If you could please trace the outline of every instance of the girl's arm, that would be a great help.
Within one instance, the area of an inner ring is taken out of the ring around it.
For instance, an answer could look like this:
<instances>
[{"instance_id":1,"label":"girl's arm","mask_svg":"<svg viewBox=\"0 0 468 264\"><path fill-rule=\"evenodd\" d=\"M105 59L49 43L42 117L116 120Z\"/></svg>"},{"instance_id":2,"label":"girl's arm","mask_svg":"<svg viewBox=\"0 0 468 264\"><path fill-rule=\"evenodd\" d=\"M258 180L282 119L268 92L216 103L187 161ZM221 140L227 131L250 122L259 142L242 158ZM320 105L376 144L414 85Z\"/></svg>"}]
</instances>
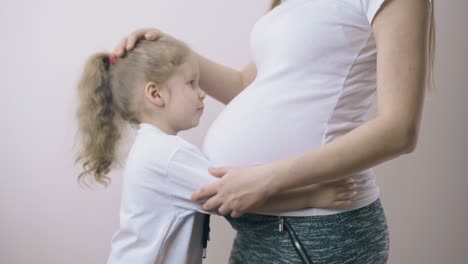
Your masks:
<instances>
[{"instance_id":1,"label":"girl's arm","mask_svg":"<svg viewBox=\"0 0 468 264\"><path fill-rule=\"evenodd\" d=\"M357 187L353 182L352 178L350 177L345 179L327 183L310 185L279 193L271 197L263 204L251 212L256 213L270 214L280 212L284 212L309 208L325 208L330 209L332 208L339 209L351 203L351 199L357 192Z\"/></svg>"},{"instance_id":2,"label":"girl's arm","mask_svg":"<svg viewBox=\"0 0 468 264\"><path fill-rule=\"evenodd\" d=\"M286 190L319 182L341 178L369 168L403 154L411 152L415 149L423 104L425 88L427 34L428 30L429 6L426 0L396 0L388 2L373 22L372 26L377 45L377 85L378 113L377 117L334 141L300 155L284 160L257 167L230 168L218 183L205 186L192 196L194 200L211 198L202 207L208 209L217 208L223 214L230 214L234 217L257 207L274 194ZM252 184L252 178L256 178L256 184Z\"/></svg>"}]
</instances>

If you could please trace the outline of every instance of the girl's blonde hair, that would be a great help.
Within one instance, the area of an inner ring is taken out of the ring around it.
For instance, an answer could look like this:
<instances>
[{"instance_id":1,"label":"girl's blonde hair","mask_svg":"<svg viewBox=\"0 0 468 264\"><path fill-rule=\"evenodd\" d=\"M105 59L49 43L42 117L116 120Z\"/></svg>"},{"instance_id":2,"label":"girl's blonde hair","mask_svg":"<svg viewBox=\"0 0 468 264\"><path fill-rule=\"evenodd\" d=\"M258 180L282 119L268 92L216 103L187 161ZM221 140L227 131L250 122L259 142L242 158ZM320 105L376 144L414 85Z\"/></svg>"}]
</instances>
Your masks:
<instances>
[{"instance_id":1,"label":"girl's blonde hair","mask_svg":"<svg viewBox=\"0 0 468 264\"><path fill-rule=\"evenodd\" d=\"M429 42L426 50L427 62L426 79L425 83L426 89L429 94L433 92L435 87L434 78L435 51L436 43L435 19L434 10L434 0L431 1L430 20L430 25L428 39L429 37ZM271 0L270 11L282 3L282 0Z\"/></svg>"},{"instance_id":2,"label":"girl's blonde hair","mask_svg":"<svg viewBox=\"0 0 468 264\"><path fill-rule=\"evenodd\" d=\"M81 145L74 164L81 162L83 170L78 177L78 182L88 185L84 179L88 176L92 178L97 182L107 187L111 180L107 176L116 158L117 143L121 137L121 130L126 123L135 128L139 123L140 111L144 85L148 82L152 81L164 86L175 71L177 67L184 63L190 53L190 49L185 43L165 35L156 41L140 41L133 50L129 51L123 58L117 58L111 66L109 53L98 53L89 57L85 64L83 72L77 86L78 90L78 108L76 114Z\"/></svg>"}]
</instances>

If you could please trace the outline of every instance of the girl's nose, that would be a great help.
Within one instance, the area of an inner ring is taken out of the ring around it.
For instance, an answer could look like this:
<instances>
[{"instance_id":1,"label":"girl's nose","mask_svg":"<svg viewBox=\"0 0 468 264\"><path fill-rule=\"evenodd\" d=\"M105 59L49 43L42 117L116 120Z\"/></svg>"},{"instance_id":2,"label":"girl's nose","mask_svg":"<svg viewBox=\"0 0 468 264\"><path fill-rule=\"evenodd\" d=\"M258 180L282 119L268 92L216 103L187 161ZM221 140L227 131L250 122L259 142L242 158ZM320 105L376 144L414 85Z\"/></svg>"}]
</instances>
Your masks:
<instances>
[{"instance_id":1,"label":"girl's nose","mask_svg":"<svg viewBox=\"0 0 468 264\"><path fill-rule=\"evenodd\" d=\"M204 99L206 95L204 91L200 88L199 91L199 95L201 99Z\"/></svg>"}]
</instances>

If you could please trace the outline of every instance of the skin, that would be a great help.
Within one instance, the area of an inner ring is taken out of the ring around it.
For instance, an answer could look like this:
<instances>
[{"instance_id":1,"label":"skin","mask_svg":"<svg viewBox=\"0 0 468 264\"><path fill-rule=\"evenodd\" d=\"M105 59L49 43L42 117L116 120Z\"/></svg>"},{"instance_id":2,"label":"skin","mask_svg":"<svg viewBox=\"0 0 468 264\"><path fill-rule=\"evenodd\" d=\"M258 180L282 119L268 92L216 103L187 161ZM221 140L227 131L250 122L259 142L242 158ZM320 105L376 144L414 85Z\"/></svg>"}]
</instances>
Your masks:
<instances>
[{"instance_id":1,"label":"skin","mask_svg":"<svg viewBox=\"0 0 468 264\"><path fill-rule=\"evenodd\" d=\"M426 0L393 0L386 2L372 23L372 29L377 45L377 116L345 135L320 147L290 158L255 167L236 167L210 168L210 173L222 178L214 183L201 187L191 198L196 201L207 200L202 207L206 210L217 210L221 215L229 214L233 217L238 217L248 211L254 210L276 195L305 189L318 183L336 180L375 166L384 162L414 151L417 143L424 98L425 87L426 61L425 53L428 43L429 15L430 7ZM241 72L211 61L197 54L201 71L200 85L207 94L220 101L227 104L256 78L256 70L254 62L249 63ZM131 49L136 41L143 38L154 40L163 33L156 29L142 29L123 39L113 52L118 56L123 55L126 48ZM226 84L220 87L219 83Z\"/></svg>"},{"instance_id":2,"label":"skin","mask_svg":"<svg viewBox=\"0 0 468 264\"><path fill-rule=\"evenodd\" d=\"M145 85L142 115L140 119L142 122L152 124L158 127L167 134L175 135L180 131L189 129L197 126L204 109L204 105L203 101L206 95L204 91L198 86L199 76L199 69L197 57L192 54L183 64L178 67L175 73L164 85L160 85L154 82L150 82Z\"/></svg>"},{"instance_id":3,"label":"skin","mask_svg":"<svg viewBox=\"0 0 468 264\"><path fill-rule=\"evenodd\" d=\"M181 131L196 127L199 123L204 107L203 101L206 95L204 91L200 88L199 81L200 74L199 69L198 58L196 54L192 53L183 64L178 67L173 75L164 85L160 85L154 82L148 82L145 86L143 96L143 105L140 118L140 122L152 124L158 127L167 134L174 135ZM272 197L261 206L253 211L258 213L279 212L294 209L300 209L312 207L319 208L338 208L350 203L351 199L356 193L356 186L351 178L348 178L343 180L333 181L320 185L311 186L300 191L281 193ZM305 196L302 192L309 193Z\"/></svg>"}]
</instances>

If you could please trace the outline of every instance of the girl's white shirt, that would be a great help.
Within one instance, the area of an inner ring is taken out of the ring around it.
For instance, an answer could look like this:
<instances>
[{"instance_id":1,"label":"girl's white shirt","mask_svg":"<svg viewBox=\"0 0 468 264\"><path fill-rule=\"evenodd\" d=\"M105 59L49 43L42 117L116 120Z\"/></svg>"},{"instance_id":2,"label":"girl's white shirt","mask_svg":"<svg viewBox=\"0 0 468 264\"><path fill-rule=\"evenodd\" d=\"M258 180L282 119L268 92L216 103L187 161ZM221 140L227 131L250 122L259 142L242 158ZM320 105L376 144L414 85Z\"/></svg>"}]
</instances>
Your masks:
<instances>
[{"instance_id":1,"label":"girl's white shirt","mask_svg":"<svg viewBox=\"0 0 468 264\"><path fill-rule=\"evenodd\" d=\"M228 104L212 124L206 135L202 149L209 159L222 165L231 166L241 166L262 164L292 157L317 148L342 136L365 123L375 97L376 89L376 69L377 49L371 26L373 19L385 0L287 0L259 19L251 30L250 41L251 52L257 68L257 78ZM343 210L320 209L312 208L275 214L277 215L296 216L330 215L363 207L370 204L379 198L380 192L373 169L368 169L352 175L359 184L359 192L348 207Z\"/></svg>"},{"instance_id":2,"label":"girl's white shirt","mask_svg":"<svg viewBox=\"0 0 468 264\"><path fill-rule=\"evenodd\" d=\"M141 264L166 263L177 263L198 264L202 262L202 240L204 213L209 214L201 209L201 204L190 201L193 192L202 185L210 183L219 179L208 173L208 167L216 164L212 163L201 153L197 147L178 136L168 135L155 126L145 123L139 125L135 141L130 150L123 173L123 183L120 214L120 228L113 234L111 242L111 251L107 264L123 264L136 263Z\"/></svg>"}]
</instances>

